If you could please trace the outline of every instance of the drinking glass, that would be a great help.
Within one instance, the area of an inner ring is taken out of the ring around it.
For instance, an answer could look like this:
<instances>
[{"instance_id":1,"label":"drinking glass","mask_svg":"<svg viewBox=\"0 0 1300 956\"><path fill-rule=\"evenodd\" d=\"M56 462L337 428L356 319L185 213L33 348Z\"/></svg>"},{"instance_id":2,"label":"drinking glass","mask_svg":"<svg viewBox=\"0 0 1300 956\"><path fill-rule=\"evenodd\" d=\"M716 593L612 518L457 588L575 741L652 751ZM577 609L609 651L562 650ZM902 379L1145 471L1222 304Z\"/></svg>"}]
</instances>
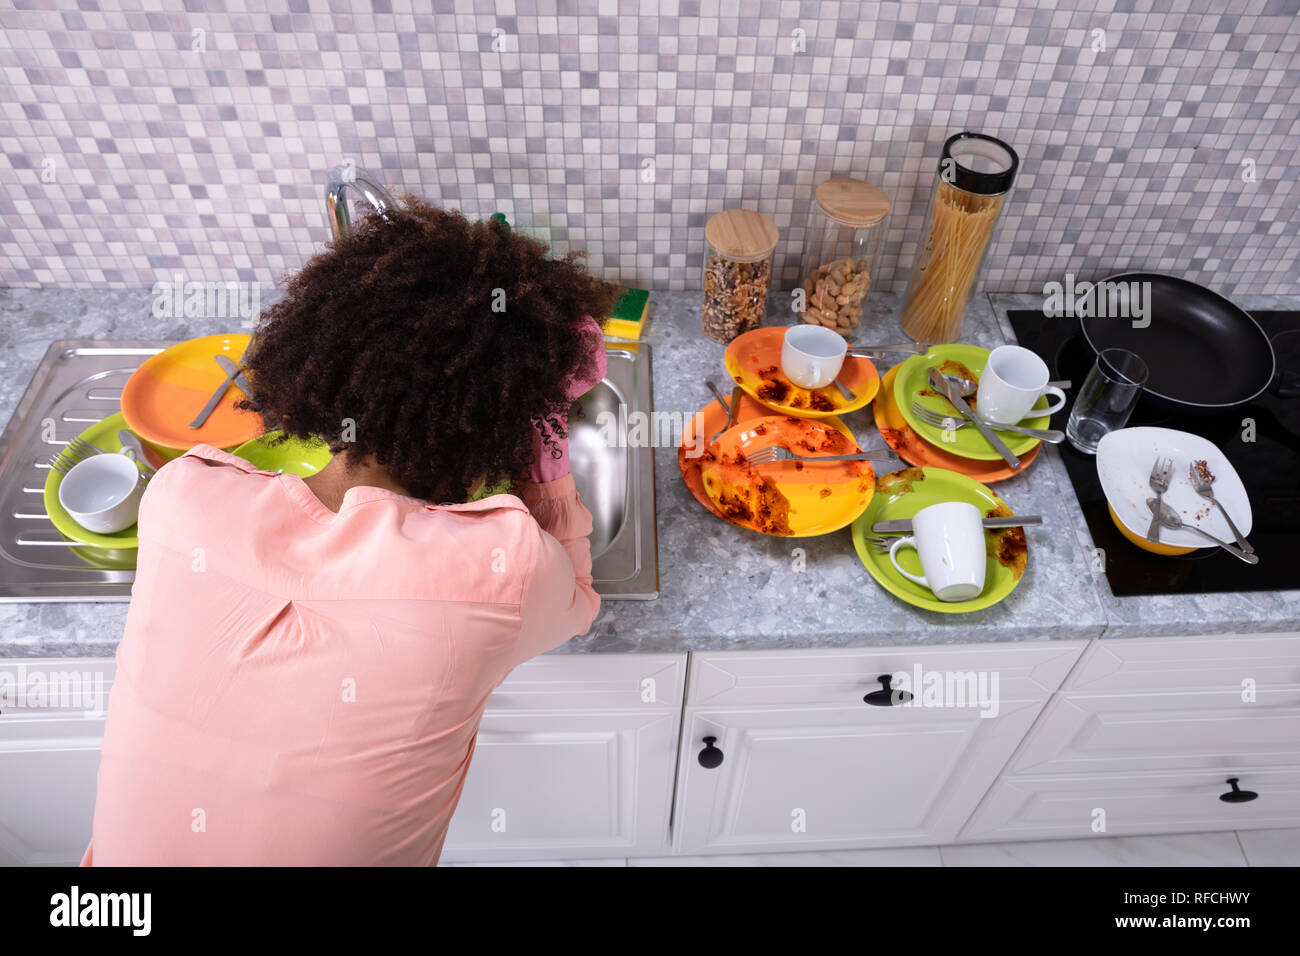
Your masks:
<instances>
[{"instance_id":1,"label":"drinking glass","mask_svg":"<svg viewBox=\"0 0 1300 956\"><path fill-rule=\"evenodd\" d=\"M1071 411L1066 431L1072 446L1086 454L1095 454L1100 439L1107 433L1124 427L1137 403L1149 373L1148 367L1138 355L1124 349L1112 348L1100 352L1082 387Z\"/></svg>"}]
</instances>

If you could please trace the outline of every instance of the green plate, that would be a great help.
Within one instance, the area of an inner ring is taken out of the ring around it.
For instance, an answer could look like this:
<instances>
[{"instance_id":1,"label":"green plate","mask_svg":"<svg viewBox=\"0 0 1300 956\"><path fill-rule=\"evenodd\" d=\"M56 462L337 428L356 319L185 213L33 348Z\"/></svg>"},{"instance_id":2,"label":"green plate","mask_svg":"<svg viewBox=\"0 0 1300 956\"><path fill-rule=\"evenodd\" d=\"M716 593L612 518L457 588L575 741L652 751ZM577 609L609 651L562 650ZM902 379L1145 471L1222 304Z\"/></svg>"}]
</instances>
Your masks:
<instances>
[{"instance_id":1,"label":"green plate","mask_svg":"<svg viewBox=\"0 0 1300 956\"><path fill-rule=\"evenodd\" d=\"M68 539L114 552L138 548L138 543L136 523L114 534L100 534L85 529L70 516L59 502L58 490L64 476L52 468L48 472L43 491L43 501L46 513L58 531ZM116 453L123 447L117 436L118 431L128 427L120 411L92 425L80 433L80 438L105 452ZM158 466L161 462L149 462L153 466Z\"/></svg>"},{"instance_id":2,"label":"green plate","mask_svg":"<svg viewBox=\"0 0 1300 956\"><path fill-rule=\"evenodd\" d=\"M261 470L279 473L290 473L305 477L316 474L333 458L332 454L323 442L315 443L293 438L279 445L271 445L268 440L281 434L277 430L251 440L234 449L233 454L243 458ZM495 482L486 482L470 500L475 501L497 494L510 492L512 484L508 479Z\"/></svg>"},{"instance_id":3,"label":"green plate","mask_svg":"<svg viewBox=\"0 0 1300 956\"><path fill-rule=\"evenodd\" d=\"M967 368L977 383L990 353L989 349L971 345L952 344L933 346L925 354L912 356L901 364L894 380L894 399L899 411L910 426L928 442L943 450L965 458L989 461L1002 460L1000 456L972 424L950 433L946 441L943 429L922 422L911 408L913 400L946 416L955 412L946 399L936 394L928 381L928 368L947 362L959 363ZM1039 439L995 429L997 435L1016 456L1023 456L1039 444ZM1050 415L1019 422L1024 427L1044 429L1050 427ZM1034 408L1046 408L1051 404L1048 396L1041 396ZM946 374L960 374L956 368L946 369Z\"/></svg>"},{"instance_id":4,"label":"green plate","mask_svg":"<svg viewBox=\"0 0 1300 956\"><path fill-rule=\"evenodd\" d=\"M928 589L905 578L892 566L888 554L869 549L863 537L877 521L911 518L928 505L952 501L963 501L975 505L986 517L994 508L1006 508L1002 499L988 487L966 476L945 469L914 467L880 477L875 494L867 509L852 525L853 541L860 559L871 576L890 593L916 607L944 613L962 613L984 609L999 602L1014 590L1023 575L1025 563L1016 568L1002 564L997 557L998 538L1007 532L985 532L988 553L984 591L977 597L965 602L942 602ZM910 547L897 552L899 562L909 573L924 574L916 551Z\"/></svg>"},{"instance_id":5,"label":"green plate","mask_svg":"<svg viewBox=\"0 0 1300 956\"><path fill-rule=\"evenodd\" d=\"M292 438L279 445L270 445L269 439L281 435L279 431L267 433L242 444L233 450L233 454L248 461L260 470L279 473L290 473L305 477L315 474L329 462L333 456L327 445L322 442L314 443Z\"/></svg>"}]
</instances>

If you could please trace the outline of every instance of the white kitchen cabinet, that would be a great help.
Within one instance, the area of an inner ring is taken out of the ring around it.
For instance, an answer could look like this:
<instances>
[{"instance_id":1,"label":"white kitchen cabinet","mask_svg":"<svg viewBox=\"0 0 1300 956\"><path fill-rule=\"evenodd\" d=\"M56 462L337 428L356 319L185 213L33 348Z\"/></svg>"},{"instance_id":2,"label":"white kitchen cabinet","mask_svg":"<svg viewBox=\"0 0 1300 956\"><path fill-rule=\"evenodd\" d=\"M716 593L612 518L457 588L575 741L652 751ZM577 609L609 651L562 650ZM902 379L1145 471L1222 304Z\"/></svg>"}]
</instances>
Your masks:
<instances>
[{"instance_id":1,"label":"white kitchen cabinet","mask_svg":"<svg viewBox=\"0 0 1300 956\"><path fill-rule=\"evenodd\" d=\"M0 866L37 865L67 865L79 863L90 840L105 709L114 671L112 660L7 660L0 661Z\"/></svg>"},{"instance_id":2,"label":"white kitchen cabinet","mask_svg":"<svg viewBox=\"0 0 1300 956\"><path fill-rule=\"evenodd\" d=\"M907 647L848 651L721 653L693 657L678 777L673 849L680 854L938 844L952 841L1079 654L1085 642L1044 642L1035 644ZM870 706L862 698L881 687L880 674L916 675L919 666L922 685L936 674L955 690L979 685L996 692L996 711L975 706L977 694L943 700L925 693L908 706Z\"/></svg>"},{"instance_id":3,"label":"white kitchen cabinet","mask_svg":"<svg viewBox=\"0 0 1300 956\"><path fill-rule=\"evenodd\" d=\"M1282 634L1100 640L1089 646L960 836L963 842L1294 826L1300 819L1300 634ZM1233 777L1259 798L1243 804L1219 801Z\"/></svg>"},{"instance_id":4,"label":"white kitchen cabinet","mask_svg":"<svg viewBox=\"0 0 1300 956\"><path fill-rule=\"evenodd\" d=\"M545 859L666 854L686 655L585 654L542 656L519 667L492 695L480 726L476 751L444 848L443 862Z\"/></svg>"},{"instance_id":5,"label":"white kitchen cabinet","mask_svg":"<svg viewBox=\"0 0 1300 956\"><path fill-rule=\"evenodd\" d=\"M1165 833L1292 827L1300 825L1300 768L1285 768L1179 771L1152 773L1009 775L999 780L962 833L962 842L988 842L1039 839L1085 838ZM1227 778L1239 779L1238 790L1256 792L1257 798L1247 803L1225 803L1218 797L1232 791Z\"/></svg>"}]
</instances>

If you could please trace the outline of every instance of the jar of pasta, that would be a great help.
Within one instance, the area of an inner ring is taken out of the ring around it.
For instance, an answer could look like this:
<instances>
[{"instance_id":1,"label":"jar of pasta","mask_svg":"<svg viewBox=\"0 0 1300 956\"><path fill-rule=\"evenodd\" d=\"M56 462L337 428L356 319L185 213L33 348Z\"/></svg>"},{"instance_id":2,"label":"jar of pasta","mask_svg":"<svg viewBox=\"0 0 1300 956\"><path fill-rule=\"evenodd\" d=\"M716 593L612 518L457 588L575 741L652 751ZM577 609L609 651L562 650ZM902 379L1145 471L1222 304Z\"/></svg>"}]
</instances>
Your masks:
<instances>
[{"instance_id":1,"label":"jar of pasta","mask_svg":"<svg viewBox=\"0 0 1300 956\"><path fill-rule=\"evenodd\" d=\"M724 344L762 324L771 280L772 254L780 237L777 227L768 216L754 210L730 209L710 217L705 229L706 243L703 283L702 327L710 337Z\"/></svg>"},{"instance_id":2,"label":"jar of pasta","mask_svg":"<svg viewBox=\"0 0 1300 956\"><path fill-rule=\"evenodd\" d=\"M825 180L817 187L801 267L803 297L794 304L803 322L831 328L847 338L853 335L860 323L864 300L870 287L879 242L890 207L889 197L882 189L858 179L842 177Z\"/></svg>"},{"instance_id":3,"label":"jar of pasta","mask_svg":"<svg viewBox=\"0 0 1300 956\"><path fill-rule=\"evenodd\" d=\"M924 242L911 273L900 321L903 332L915 341L927 345L953 342L959 336L965 304L972 292L1006 195L1013 185L1020 161L1013 147L993 137L981 133L962 132L951 136L944 145L939 164L939 173L923 230Z\"/></svg>"}]
</instances>

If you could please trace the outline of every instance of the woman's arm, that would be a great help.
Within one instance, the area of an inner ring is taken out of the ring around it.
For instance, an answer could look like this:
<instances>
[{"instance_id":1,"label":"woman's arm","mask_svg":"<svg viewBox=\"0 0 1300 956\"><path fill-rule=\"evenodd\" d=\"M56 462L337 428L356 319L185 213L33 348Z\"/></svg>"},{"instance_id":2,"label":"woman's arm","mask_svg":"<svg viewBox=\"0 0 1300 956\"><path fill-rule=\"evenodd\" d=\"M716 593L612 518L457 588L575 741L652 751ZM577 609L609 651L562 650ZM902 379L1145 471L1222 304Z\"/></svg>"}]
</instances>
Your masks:
<instances>
[{"instance_id":1,"label":"woman's arm","mask_svg":"<svg viewBox=\"0 0 1300 956\"><path fill-rule=\"evenodd\" d=\"M600 598L592 586L590 540L592 517L579 498L571 475L567 474L553 481L527 484L522 498L542 530L536 563L526 589L521 608L521 634L511 668L588 630L599 610Z\"/></svg>"}]
</instances>

